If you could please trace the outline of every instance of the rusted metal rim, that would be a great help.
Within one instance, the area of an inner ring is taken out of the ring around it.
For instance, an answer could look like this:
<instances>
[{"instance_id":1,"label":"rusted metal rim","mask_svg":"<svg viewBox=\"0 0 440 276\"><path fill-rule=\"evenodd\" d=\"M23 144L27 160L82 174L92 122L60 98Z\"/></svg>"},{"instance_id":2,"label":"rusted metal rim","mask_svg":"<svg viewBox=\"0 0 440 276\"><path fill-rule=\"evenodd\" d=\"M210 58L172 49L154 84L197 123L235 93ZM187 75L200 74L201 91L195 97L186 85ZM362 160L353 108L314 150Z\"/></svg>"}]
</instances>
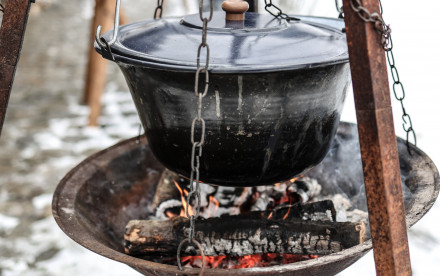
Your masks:
<instances>
[{"instance_id":1,"label":"rusted metal rim","mask_svg":"<svg viewBox=\"0 0 440 276\"><path fill-rule=\"evenodd\" d=\"M81 203L90 199L91 204L96 204L98 209L100 204L105 203L106 198L93 198L87 199L83 192L94 184L92 175L99 175L109 167L112 161L123 155L127 155L126 160L136 159L132 153L142 147L143 158L151 163L159 173L163 168L154 158L144 138L138 144L135 137L117 144L93 155L82 162L64 177L55 191L52 205L53 215L60 228L72 239L86 248L108 258L124 263L145 274L152 275L195 275L199 274L199 269L186 269L182 272L174 266L152 262L129 256L123 253L122 246L110 238L99 236L99 227L106 229L106 225L100 227L98 219L86 220L80 216L94 210L86 209L88 205ZM362 244L343 251L316 259L290 264L263 268L237 269L233 270L235 275L267 275L271 274L284 275L291 275L294 271L296 275L334 275L355 262L372 248L371 239ZM418 221L433 205L438 195L440 184L440 180L438 170L428 156L419 149L413 146L413 156L411 157L407 154L405 142L398 138L400 158L416 162L418 166L412 166L418 170L411 177L418 182L416 187L410 187L414 193L414 200L407 205L407 222L409 227ZM226 271L219 269L205 269L205 275L224 275ZM93 193L111 195L107 191L111 182L93 189L102 188L102 191L93 191ZM356 127L350 124L341 123L338 135L344 135L344 130ZM155 185L158 180L153 177L148 180ZM111 222L112 216L105 214L105 219ZM106 212L106 206L95 212ZM130 188L135 193L139 193L134 188L126 187L124 191ZM147 189L146 195L155 189ZM120 222L123 231L125 224ZM122 214L115 212L115 217ZM127 211L129 217L131 212Z\"/></svg>"}]
</instances>

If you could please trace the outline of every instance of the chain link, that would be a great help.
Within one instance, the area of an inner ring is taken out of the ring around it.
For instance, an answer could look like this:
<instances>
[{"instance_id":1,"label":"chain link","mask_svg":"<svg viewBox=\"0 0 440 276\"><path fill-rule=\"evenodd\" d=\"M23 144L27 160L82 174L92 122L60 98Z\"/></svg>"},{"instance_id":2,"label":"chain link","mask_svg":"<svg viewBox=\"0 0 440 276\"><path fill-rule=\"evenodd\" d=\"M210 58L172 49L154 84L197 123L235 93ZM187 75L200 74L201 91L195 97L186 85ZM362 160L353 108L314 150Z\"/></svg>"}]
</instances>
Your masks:
<instances>
[{"instance_id":1,"label":"chain link","mask_svg":"<svg viewBox=\"0 0 440 276\"><path fill-rule=\"evenodd\" d=\"M407 149L410 154L413 154L410 150L410 143L409 141L411 137L414 141L414 145L417 145L417 139L416 134L413 127L412 120L410 116L406 111L404 104L404 100L406 96L404 87L402 82L401 82L397 68L395 64L395 61L392 49L392 45L393 47L391 36L390 39L390 47L386 50L386 54L392 77L393 81L393 85L392 87L395 98L399 101L402 111L402 119L403 123L402 124L403 128L406 133L406 139Z\"/></svg>"},{"instance_id":2,"label":"chain link","mask_svg":"<svg viewBox=\"0 0 440 276\"><path fill-rule=\"evenodd\" d=\"M200 243L193 239L191 242L190 239L186 238L179 244L177 254L177 258L179 266L179 269L182 270L180 263L181 250L184 244L188 243L189 244L195 244L198 248L201 253L202 260L205 260L205 257L203 249ZM199 276L202 276L204 272L205 267L204 262L203 263Z\"/></svg>"},{"instance_id":3,"label":"chain link","mask_svg":"<svg viewBox=\"0 0 440 276\"><path fill-rule=\"evenodd\" d=\"M163 1L165 0L157 0L157 4L156 8L154 12L154 19L162 18L163 10Z\"/></svg>"},{"instance_id":4,"label":"chain link","mask_svg":"<svg viewBox=\"0 0 440 276\"><path fill-rule=\"evenodd\" d=\"M415 133L410 115L407 113L403 102L406 96L404 87L399 75L396 65L393 52L393 44L391 36L391 27L385 23L382 16L383 14L383 9L381 1L379 0L380 8L380 15L377 13L371 13L361 4L361 0L351 0L350 3L352 8L363 21L373 23L375 28L381 36L381 42L386 54L388 63L390 68L391 76L393 80L393 85L392 87L395 98L400 102L402 113L403 128L406 133L406 143L409 154L412 155L410 148L410 138L414 140L414 145L417 145L417 138Z\"/></svg>"},{"instance_id":5,"label":"chain link","mask_svg":"<svg viewBox=\"0 0 440 276\"><path fill-rule=\"evenodd\" d=\"M284 19L288 21L300 21L300 19L295 17L292 17L284 13L283 12L279 7L272 3L272 0L264 0L265 4L265 10L270 14L276 18L280 18Z\"/></svg>"},{"instance_id":6,"label":"chain link","mask_svg":"<svg viewBox=\"0 0 440 276\"><path fill-rule=\"evenodd\" d=\"M0 2L0 12L4 13L4 7Z\"/></svg>"},{"instance_id":7,"label":"chain link","mask_svg":"<svg viewBox=\"0 0 440 276\"><path fill-rule=\"evenodd\" d=\"M201 252L202 258L202 267L199 275L203 274L205 266L205 261L203 249L199 242L195 239L196 225L196 220L199 216L200 212L201 199L200 190L200 159L202 156L202 150L205 143L205 136L206 128L205 121L202 117L202 108L203 100L207 95L209 88L209 75L210 49L207 40L208 23L212 20L213 14L213 0L209 0L210 6L208 17L204 17L203 10L203 0L199 0L199 12L200 18L203 24L202 33L202 40L197 50L197 69L195 75L194 93L197 98L197 114L192 123L191 128L191 141L192 145L191 158L190 190L187 196L187 201L186 216L190 219L190 224L188 238L182 241L179 246L177 254L177 260L179 269L182 270L180 255L182 247L186 243L191 244L195 244ZM199 83L201 78L200 74L205 74L204 83L204 87L200 92L199 87ZM204 63L202 63L202 49L205 49ZM193 214L190 214L190 206L192 206ZM198 137L196 137L196 133L200 133Z\"/></svg>"},{"instance_id":8,"label":"chain link","mask_svg":"<svg viewBox=\"0 0 440 276\"><path fill-rule=\"evenodd\" d=\"M335 2L336 10L337 10L339 14L339 18L344 18L343 4L339 5L339 1L341 0L335 0ZM380 13L382 16L383 12L383 7L381 1L379 1L380 9Z\"/></svg>"},{"instance_id":9,"label":"chain link","mask_svg":"<svg viewBox=\"0 0 440 276\"><path fill-rule=\"evenodd\" d=\"M391 34L391 30L390 26L386 24L382 17L382 15L375 12L373 13L369 12L364 6L362 6L361 0L351 0L350 3L352 8L359 16L363 21L373 23L376 30L380 33L381 37L381 42L384 50L388 50L389 48Z\"/></svg>"}]
</instances>

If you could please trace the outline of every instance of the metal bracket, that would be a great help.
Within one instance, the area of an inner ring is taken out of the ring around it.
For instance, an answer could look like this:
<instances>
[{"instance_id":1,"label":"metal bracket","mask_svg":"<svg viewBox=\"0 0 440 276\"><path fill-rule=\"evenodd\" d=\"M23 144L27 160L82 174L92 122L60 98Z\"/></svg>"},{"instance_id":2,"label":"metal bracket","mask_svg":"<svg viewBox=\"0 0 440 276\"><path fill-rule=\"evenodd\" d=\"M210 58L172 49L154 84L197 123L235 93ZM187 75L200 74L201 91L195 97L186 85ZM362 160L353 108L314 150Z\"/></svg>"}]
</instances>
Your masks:
<instances>
[{"instance_id":1,"label":"metal bracket","mask_svg":"<svg viewBox=\"0 0 440 276\"><path fill-rule=\"evenodd\" d=\"M104 48L108 47L109 48L116 42L119 30L120 9L121 4L121 0L116 0L115 15L114 24L113 35L111 40L106 43L102 41L104 41L101 37L102 26L98 25L96 32L95 37L96 42L102 47L100 48Z\"/></svg>"},{"instance_id":2,"label":"metal bracket","mask_svg":"<svg viewBox=\"0 0 440 276\"><path fill-rule=\"evenodd\" d=\"M104 45L104 47L101 47L102 52L102 56L107 59L114 61L115 61L115 59L111 49L111 47L107 41L105 40L106 39L101 37L100 40Z\"/></svg>"}]
</instances>

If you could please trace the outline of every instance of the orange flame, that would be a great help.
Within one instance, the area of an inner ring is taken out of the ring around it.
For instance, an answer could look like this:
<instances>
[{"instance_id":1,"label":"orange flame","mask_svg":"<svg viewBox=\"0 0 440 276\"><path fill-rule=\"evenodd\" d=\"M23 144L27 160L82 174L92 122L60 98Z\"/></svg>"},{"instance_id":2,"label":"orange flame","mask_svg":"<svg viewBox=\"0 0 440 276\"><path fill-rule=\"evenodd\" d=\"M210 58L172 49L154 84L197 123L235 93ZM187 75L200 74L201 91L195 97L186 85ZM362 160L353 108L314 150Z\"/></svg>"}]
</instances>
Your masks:
<instances>
[{"instance_id":1,"label":"orange flame","mask_svg":"<svg viewBox=\"0 0 440 276\"><path fill-rule=\"evenodd\" d=\"M166 211L166 213L165 213L168 218L172 218L178 216L170 211Z\"/></svg>"},{"instance_id":2,"label":"orange flame","mask_svg":"<svg viewBox=\"0 0 440 276\"><path fill-rule=\"evenodd\" d=\"M272 212L268 215L267 219L273 218L272 217L273 215L273 211L270 211Z\"/></svg>"},{"instance_id":3,"label":"orange flame","mask_svg":"<svg viewBox=\"0 0 440 276\"><path fill-rule=\"evenodd\" d=\"M290 213L292 205L292 200L293 199L289 198L289 208L286 214L284 215L283 220L286 220L288 217Z\"/></svg>"},{"instance_id":4,"label":"orange flame","mask_svg":"<svg viewBox=\"0 0 440 276\"><path fill-rule=\"evenodd\" d=\"M289 180L292 184L293 183L299 179L304 177L306 175L300 175L298 176L293 178Z\"/></svg>"},{"instance_id":5,"label":"orange flame","mask_svg":"<svg viewBox=\"0 0 440 276\"><path fill-rule=\"evenodd\" d=\"M179 192L181 196L182 208L179 215L185 217L187 213L187 207L188 209L188 213L190 216L194 214L193 208L187 202L185 197L188 195L188 191L185 190L180 188L179 184L175 181L174 182L174 183Z\"/></svg>"},{"instance_id":6,"label":"orange flame","mask_svg":"<svg viewBox=\"0 0 440 276\"><path fill-rule=\"evenodd\" d=\"M211 217L215 216L218 210L220 205L217 199L213 198L215 197L211 195L210 197L209 195L209 201L207 209L208 211L207 217Z\"/></svg>"}]
</instances>

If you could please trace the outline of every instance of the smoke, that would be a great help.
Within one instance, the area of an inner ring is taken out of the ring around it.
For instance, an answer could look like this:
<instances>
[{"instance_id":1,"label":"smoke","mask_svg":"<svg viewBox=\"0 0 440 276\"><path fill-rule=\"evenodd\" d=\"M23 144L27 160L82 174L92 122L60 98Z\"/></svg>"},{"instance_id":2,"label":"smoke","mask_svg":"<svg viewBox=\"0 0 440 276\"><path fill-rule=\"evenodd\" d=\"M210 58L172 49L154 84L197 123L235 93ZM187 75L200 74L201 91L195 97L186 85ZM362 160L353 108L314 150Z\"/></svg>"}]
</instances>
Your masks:
<instances>
[{"instance_id":1,"label":"smoke","mask_svg":"<svg viewBox=\"0 0 440 276\"><path fill-rule=\"evenodd\" d=\"M342 212L339 216L339 220L347 220L354 221L360 218L359 211L368 212L364 182L362 164L358 134L356 126L345 123L341 123L330 150L322 162L307 173L307 176L317 179L322 187L322 197L333 199L337 211ZM407 180L410 174L410 168L406 166L404 160L401 159L401 180L403 184L406 184ZM405 185L402 185L404 198L406 205L411 201L413 194L409 188ZM399 145L399 153L405 154L406 149ZM345 199L335 198L335 195L341 196ZM342 206L338 208L338 201ZM351 212L344 213L344 209Z\"/></svg>"}]
</instances>

